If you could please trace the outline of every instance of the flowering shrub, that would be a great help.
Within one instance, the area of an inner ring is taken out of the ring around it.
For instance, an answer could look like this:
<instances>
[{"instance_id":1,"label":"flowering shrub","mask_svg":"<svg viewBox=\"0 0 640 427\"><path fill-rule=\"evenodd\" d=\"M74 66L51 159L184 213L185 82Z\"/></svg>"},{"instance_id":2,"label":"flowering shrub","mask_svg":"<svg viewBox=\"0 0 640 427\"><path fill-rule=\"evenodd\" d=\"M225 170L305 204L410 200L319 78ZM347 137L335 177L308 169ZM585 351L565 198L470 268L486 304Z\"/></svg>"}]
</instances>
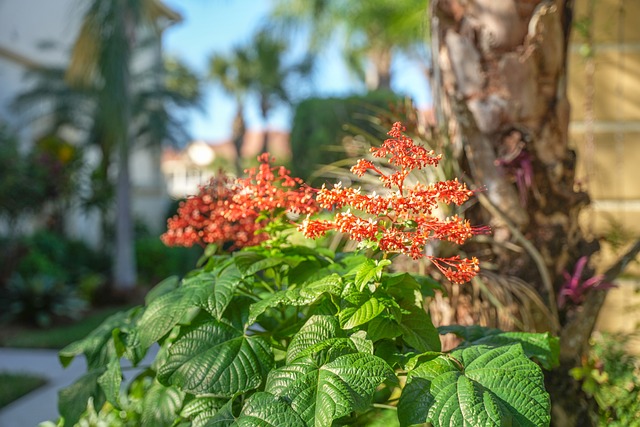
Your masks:
<instances>
[{"instance_id":1,"label":"flowering shrub","mask_svg":"<svg viewBox=\"0 0 640 427\"><path fill-rule=\"evenodd\" d=\"M247 170L248 177L233 181L222 173L215 177L206 185L201 187L198 194L189 198L180 204L177 215L168 220L168 231L160 237L167 246L190 246L197 244L204 246L213 244L233 250L256 245L267 239L267 234L257 232L265 227L268 220L260 213L267 212L276 214L288 209L293 212L308 214L318 211L309 187L303 187L301 179L293 178L284 167L271 167L272 160L267 153L258 157L261 166Z\"/></svg>"},{"instance_id":2,"label":"flowering shrub","mask_svg":"<svg viewBox=\"0 0 640 427\"><path fill-rule=\"evenodd\" d=\"M439 220L433 213L437 203L463 204L473 193L456 181L404 189L405 177L414 170L437 165L438 157L413 144L397 123L385 143L373 153L386 158L396 171L385 176L374 164L361 161L354 167L354 173L377 172L390 191L386 196L367 195L339 186L314 193L262 156L260 167L242 181L216 181L182 206L178 216L170 221L164 240L171 244L226 243L243 250L209 257L202 267L182 278L167 278L147 295L145 305L111 317L89 336L59 352L64 365L82 353L87 359L88 373L60 393L61 425L73 425L78 421L113 425L172 426L309 426L354 425L390 412L400 425L503 425L542 426L550 424L550 402L543 383L542 367L551 368L558 363L558 341L547 334L506 333L494 329L448 326L436 330L423 304L441 286L430 277L389 271L396 253L420 258L430 240L445 240L460 244L481 230L458 217ZM285 211L292 209L307 216L298 228L311 238L332 230L343 231L362 243L362 252L340 253L290 243L285 231L293 226ZM477 259L429 257L445 276L458 283L471 278L479 271ZM153 344L161 346L154 360L122 391L122 356L138 367ZM267 230L259 245L247 246L250 239L230 233L235 225L249 236L247 217ZM451 352L441 352L439 334L456 333L465 343ZM310 217L320 207L339 210L347 206L360 212L338 211L330 221Z\"/></svg>"},{"instance_id":3,"label":"flowering shrub","mask_svg":"<svg viewBox=\"0 0 640 427\"><path fill-rule=\"evenodd\" d=\"M488 230L480 227L472 227L469 222L457 216L442 220L433 215L433 211L440 203L462 205L473 193L465 185L455 180L440 182L429 185L416 184L412 189L404 189L405 178L413 171L429 166L437 166L441 156L414 144L412 140L403 134L404 129L400 123L395 123L389 134L392 138L385 141L380 148L371 148L374 157L389 157L388 163L396 168L395 172L386 175L370 161L362 159L350 170L361 178L369 169L378 175L385 188L396 188L397 190L386 196L376 194L362 195L359 189L343 188L341 184L336 184L333 189L322 188L317 195L317 203L324 209L337 209L348 206L368 214L366 219L349 211L337 213L333 220L305 220L298 229L306 236L314 239L332 229L349 234L350 238L387 253L402 253L417 259L425 256L425 246L431 240L443 240L461 244L474 235ZM458 256L446 258L427 256L448 279L455 283L464 283L472 279L479 270L477 258L462 259Z\"/></svg>"}]
</instances>

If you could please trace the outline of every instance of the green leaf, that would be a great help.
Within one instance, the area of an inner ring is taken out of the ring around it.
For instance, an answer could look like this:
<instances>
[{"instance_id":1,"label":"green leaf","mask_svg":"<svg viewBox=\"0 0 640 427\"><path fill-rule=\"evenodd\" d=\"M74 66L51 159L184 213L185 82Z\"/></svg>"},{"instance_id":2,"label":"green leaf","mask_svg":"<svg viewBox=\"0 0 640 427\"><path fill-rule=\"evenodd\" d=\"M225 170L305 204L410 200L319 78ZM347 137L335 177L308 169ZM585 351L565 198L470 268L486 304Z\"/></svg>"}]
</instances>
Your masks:
<instances>
[{"instance_id":1,"label":"green leaf","mask_svg":"<svg viewBox=\"0 0 640 427\"><path fill-rule=\"evenodd\" d=\"M402 332L402 338L406 343L421 353L431 351L441 351L441 344L438 332L425 310L421 307L412 305L402 307L410 312L403 314L401 322L399 326Z\"/></svg>"},{"instance_id":2,"label":"green leaf","mask_svg":"<svg viewBox=\"0 0 640 427\"><path fill-rule=\"evenodd\" d=\"M189 310L202 304L206 299L211 291L215 278L212 273L202 273L194 277L184 281L182 286L153 300L145 310L137 325L138 337L139 346L146 349L166 335L175 326L181 321Z\"/></svg>"},{"instance_id":3,"label":"green leaf","mask_svg":"<svg viewBox=\"0 0 640 427\"><path fill-rule=\"evenodd\" d=\"M427 422L435 426L492 426L515 425L526 427L548 426L550 422L550 399L544 388L544 377L539 366L528 359L519 344L494 348L483 346L475 346L455 351L449 355L431 358L410 371L398 407L398 413L401 426L405 426Z\"/></svg>"},{"instance_id":4,"label":"green leaf","mask_svg":"<svg viewBox=\"0 0 640 427\"><path fill-rule=\"evenodd\" d=\"M319 364L327 363L337 358L346 354L357 353L358 351L356 343L348 338L331 338L308 347L297 355L296 359L311 357Z\"/></svg>"},{"instance_id":5,"label":"green leaf","mask_svg":"<svg viewBox=\"0 0 640 427\"><path fill-rule=\"evenodd\" d=\"M477 326L470 327L455 325L438 328L441 334L451 332L462 338L468 340L461 344L460 348L467 347L473 345L484 345L494 347L498 347L517 343L521 344L524 352L527 357L537 360L545 369L550 370L559 366L559 354L560 350L559 339L548 333L504 332L497 329L484 328Z\"/></svg>"},{"instance_id":6,"label":"green leaf","mask_svg":"<svg viewBox=\"0 0 640 427\"><path fill-rule=\"evenodd\" d=\"M390 260L385 259L377 261L367 258L356 270L355 281L355 285L361 292L367 284L372 281L378 281L381 279L382 273L385 267L391 264Z\"/></svg>"},{"instance_id":7,"label":"green leaf","mask_svg":"<svg viewBox=\"0 0 640 427\"><path fill-rule=\"evenodd\" d=\"M442 293L446 296L447 294L446 289L441 283L429 276L413 275L414 279L419 283L421 287L421 291L422 295L431 297L435 296L435 291L438 291Z\"/></svg>"},{"instance_id":8,"label":"green leaf","mask_svg":"<svg viewBox=\"0 0 640 427\"><path fill-rule=\"evenodd\" d=\"M138 311L137 307L130 310L116 313L106 319L95 329L84 338L68 345L58 352L61 365L67 367L75 357L80 354L84 354L86 358L89 369L93 369L106 366L116 355L115 347L112 341L112 333L114 329L128 330L132 323L132 319Z\"/></svg>"},{"instance_id":9,"label":"green leaf","mask_svg":"<svg viewBox=\"0 0 640 427\"><path fill-rule=\"evenodd\" d=\"M236 418L233 414L233 400L229 400L226 404L219 409L213 416L206 420L206 424L202 427L228 427L234 424ZM200 427L195 424L195 419L192 427Z\"/></svg>"},{"instance_id":10,"label":"green leaf","mask_svg":"<svg viewBox=\"0 0 640 427\"><path fill-rule=\"evenodd\" d=\"M244 330L249 325L248 321L250 308L254 301L254 299L244 296L236 296L231 301L225 310L222 317L224 322L229 324L239 330Z\"/></svg>"},{"instance_id":11,"label":"green leaf","mask_svg":"<svg viewBox=\"0 0 640 427\"><path fill-rule=\"evenodd\" d=\"M232 259L235 264L241 273L245 276L247 276L246 272L253 264L265 258L265 256L256 252L250 251L243 251L234 253Z\"/></svg>"},{"instance_id":12,"label":"green leaf","mask_svg":"<svg viewBox=\"0 0 640 427\"><path fill-rule=\"evenodd\" d=\"M489 335L493 335L502 332L500 329L490 328L485 327L477 325L464 326L460 325L447 325L438 327L438 330L441 335L452 333L468 342L472 342Z\"/></svg>"},{"instance_id":13,"label":"green leaf","mask_svg":"<svg viewBox=\"0 0 640 427\"><path fill-rule=\"evenodd\" d=\"M98 380L106 370L103 368L91 370L69 386L58 391L58 409L60 414L64 419L65 425L73 426L77 423L82 415L87 409L87 405L90 398L93 398L94 407L98 410L102 407L105 401L105 397L101 387L99 386Z\"/></svg>"},{"instance_id":14,"label":"green leaf","mask_svg":"<svg viewBox=\"0 0 640 427\"><path fill-rule=\"evenodd\" d=\"M193 398L184 404L180 416L191 421L191 427L204 427L205 425L209 425L209 421L212 421L221 408L233 401L227 401L227 399L222 399L214 397L203 396ZM233 415L230 421L234 420Z\"/></svg>"},{"instance_id":15,"label":"green leaf","mask_svg":"<svg viewBox=\"0 0 640 427\"><path fill-rule=\"evenodd\" d=\"M287 403L266 392L258 392L251 397L247 402L244 407L234 426L243 427L285 427L307 427L304 422L293 410Z\"/></svg>"},{"instance_id":16,"label":"green leaf","mask_svg":"<svg viewBox=\"0 0 640 427\"><path fill-rule=\"evenodd\" d=\"M362 353L354 353L341 356L326 364L319 364L312 358L300 358L293 362L269 373L265 390L288 401L295 412L299 414L307 425L319 427L330 426L333 420L347 415L351 412L368 408L376 388L386 379L393 375L393 371L384 360L370 354Z\"/></svg>"},{"instance_id":17,"label":"green leaf","mask_svg":"<svg viewBox=\"0 0 640 427\"><path fill-rule=\"evenodd\" d=\"M209 294L204 307L212 316L213 316L220 321L225 310L233 298L235 291L242 282L242 276L238 269L233 265L223 269L215 276L212 292Z\"/></svg>"},{"instance_id":18,"label":"green leaf","mask_svg":"<svg viewBox=\"0 0 640 427\"><path fill-rule=\"evenodd\" d=\"M293 361L307 348L331 338L342 337L344 334L339 326L338 320L333 315L315 315L310 317L307 321L293 338L287 350L287 364Z\"/></svg>"},{"instance_id":19,"label":"green leaf","mask_svg":"<svg viewBox=\"0 0 640 427\"><path fill-rule=\"evenodd\" d=\"M119 407L119 396L122 379L122 375L121 366L119 360L114 358L108 363L106 371L98 378L98 383L102 388L105 394L106 400L116 407Z\"/></svg>"},{"instance_id":20,"label":"green leaf","mask_svg":"<svg viewBox=\"0 0 640 427\"><path fill-rule=\"evenodd\" d=\"M234 254L233 259L235 264L244 277L251 276L260 271L283 264L286 260L282 257L266 257L262 254L250 251L242 251Z\"/></svg>"},{"instance_id":21,"label":"green leaf","mask_svg":"<svg viewBox=\"0 0 640 427\"><path fill-rule=\"evenodd\" d=\"M292 289L278 292L256 303L251 306L248 324L253 324L261 314L270 308L276 307L280 305L299 306L307 306L314 303L323 295L327 294L336 295L340 295L342 288L342 279L336 273L310 283L301 285Z\"/></svg>"},{"instance_id":22,"label":"green leaf","mask_svg":"<svg viewBox=\"0 0 640 427\"><path fill-rule=\"evenodd\" d=\"M362 352L370 354L374 354L374 347L373 342L368 336L366 331L359 331L349 336L349 338L355 345L358 351L358 352Z\"/></svg>"},{"instance_id":23,"label":"green leaf","mask_svg":"<svg viewBox=\"0 0 640 427\"><path fill-rule=\"evenodd\" d=\"M356 286L361 292L365 285L375 277L377 273L375 260L367 258L356 270L355 281Z\"/></svg>"},{"instance_id":24,"label":"green leaf","mask_svg":"<svg viewBox=\"0 0 640 427\"><path fill-rule=\"evenodd\" d=\"M393 319L386 316L378 316L370 322L367 328L367 332L370 338L375 342L384 339L390 339L395 338L401 335L403 331L399 324Z\"/></svg>"},{"instance_id":25,"label":"green leaf","mask_svg":"<svg viewBox=\"0 0 640 427\"><path fill-rule=\"evenodd\" d=\"M175 387L166 387L156 381L147 392L144 397L142 405L142 427L159 427L172 426L179 413L182 406L185 394Z\"/></svg>"},{"instance_id":26,"label":"green leaf","mask_svg":"<svg viewBox=\"0 0 640 427\"><path fill-rule=\"evenodd\" d=\"M547 332L541 333L507 332L501 332L501 333L481 338L474 343L480 345L480 344L495 347L517 343L521 345L526 356L538 361L544 369L551 370L559 365L559 357L560 349L559 338L554 336Z\"/></svg>"},{"instance_id":27,"label":"green leaf","mask_svg":"<svg viewBox=\"0 0 640 427\"><path fill-rule=\"evenodd\" d=\"M149 305L152 301L165 294L177 288L179 284L180 280L178 276L170 276L159 283L155 286L146 294L145 299L145 305Z\"/></svg>"},{"instance_id":28,"label":"green leaf","mask_svg":"<svg viewBox=\"0 0 640 427\"><path fill-rule=\"evenodd\" d=\"M371 297L358 307L349 307L343 310L340 314L340 318L341 322L344 322L343 329L348 330L364 324L375 318L383 312L385 307L377 298Z\"/></svg>"},{"instance_id":29,"label":"green leaf","mask_svg":"<svg viewBox=\"0 0 640 427\"><path fill-rule=\"evenodd\" d=\"M184 335L177 339L168 350L167 359L158 371L158 379L161 383L174 385L185 391L196 394L206 393L222 397L230 397L257 388L273 365L273 357L269 345L263 338L256 336L248 336L226 324L216 321L185 328Z\"/></svg>"}]
</instances>

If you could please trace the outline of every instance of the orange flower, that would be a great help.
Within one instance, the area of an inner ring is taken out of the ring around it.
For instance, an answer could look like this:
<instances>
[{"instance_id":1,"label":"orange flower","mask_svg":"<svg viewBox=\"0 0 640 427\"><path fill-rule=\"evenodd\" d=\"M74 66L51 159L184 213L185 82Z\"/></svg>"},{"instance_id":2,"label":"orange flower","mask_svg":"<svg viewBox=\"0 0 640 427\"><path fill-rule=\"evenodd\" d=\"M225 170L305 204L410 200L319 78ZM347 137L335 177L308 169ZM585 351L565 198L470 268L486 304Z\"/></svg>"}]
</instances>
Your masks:
<instances>
[{"instance_id":1,"label":"orange flower","mask_svg":"<svg viewBox=\"0 0 640 427\"><path fill-rule=\"evenodd\" d=\"M352 240L374 242L381 251L406 254L416 260L425 256L424 246L434 240L443 240L462 245L473 235L488 232L488 228L471 226L468 220L455 216L443 219L436 217L433 213L439 203L463 205L474 193L456 179L426 185L418 184L408 190L404 188L405 179L413 171L429 166L436 167L442 156L413 143L412 139L403 134L404 128L398 121L389 133L390 137L379 147L370 149L374 157L388 157L388 164L396 170L389 174L385 174L369 160L361 159L350 170L360 178L369 171L378 175L384 187L398 189L385 196L375 194L362 194L360 189L345 188L339 183L330 188L322 187L315 198L319 206L326 209L350 208L347 212L337 213L334 220L313 220L308 217L298 228L306 237L315 238L323 235L331 229L348 234ZM478 262L476 258L462 259L458 256L447 258L427 256L442 273L453 283L462 283L468 281L478 273ZM362 212L363 216L353 213L351 209Z\"/></svg>"},{"instance_id":2,"label":"orange flower","mask_svg":"<svg viewBox=\"0 0 640 427\"><path fill-rule=\"evenodd\" d=\"M271 167L272 158L267 154L259 156L260 167L247 170L248 177L233 181L222 173L215 177L206 185L201 187L198 194L181 203L177 214L168 220L168 230L160 237L167 246L190 246L197 244L203 246L214 243L230 250L234 250L258 244L268 238L266 233L256 233L266 225L267 220L257 221L260 215L264 213L272 219L288 212L303 214L315 213L318 209L311 188L303 186L300 179L291 177L289 171L283 167Z\"/></svg>"}]
</instances>

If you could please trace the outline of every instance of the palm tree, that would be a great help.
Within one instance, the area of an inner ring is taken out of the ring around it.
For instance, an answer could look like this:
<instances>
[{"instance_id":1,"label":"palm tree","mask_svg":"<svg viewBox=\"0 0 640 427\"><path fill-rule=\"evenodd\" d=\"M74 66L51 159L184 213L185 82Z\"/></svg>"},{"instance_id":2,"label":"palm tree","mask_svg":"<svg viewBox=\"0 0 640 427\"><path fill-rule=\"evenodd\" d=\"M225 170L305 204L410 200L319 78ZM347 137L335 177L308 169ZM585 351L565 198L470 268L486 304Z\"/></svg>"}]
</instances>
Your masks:
<instances>
[{"instance_id":1,"label":"palm tree","mask_svg":"<svg viewBox=\"0 0 640 427\"><path fill-rule=\"evenodd\" d=\"M219 84L229 94L233 95L236 99L237 108L234 120L232 137L237 155L236 170L241 172L240 157L240 150L246 129L244 118L246 100L251 95L257 97L263 121L265 127L273 107L279 103L291 103L291 95L286 83L294 76L307 76L311 71L311 63L306 59L291 65L284 65L284 55L288 49L287 44L274 38L265 30L257 33L253 40L247 45L235 48L229 56L213 55L210 61L209 76L211 80ZM265 128L261 152L267 152L268 134Z\"/></svg>"},{"instance_id":2,"label":"palm tree","mask_svg":"<svg viewBox=\"0 0 640 427\"><path fill-rule=\"evenodd\" d=\"M238 175L242 173L242 167L241 150L246 130L246 124L244 119L245 103L250 84L251 76L250 77L249 55L246 48L240 47L236 47L228 56L216 54L211 57L209 63L209 79L220 85L227 94L235 98L236 110L232 126L232 140L236 155L235 160L235 168Z\"/></svg>"},{"instance_id":3,"label":"palm tree","mask_svg":"<svg viewBox=\"0 0 640 427\"><path fill-rule=\"evenodd\" d=\"M133 248L133 226L131 210L131 192L129 174L129 152L135 141L184 141L184 129L179 121L168 114L168 102L181 106L190 105L198 100L199 90L176 91L175 81L173 89L168 86L181 72L184 76L185 67L174 68L174 77L168 76L159 61L142 70L132 68L132 58L135 49L149 44L147 40L159 38L162 20L177 20L178 16L157 0L119 0L107 2L96 0L87 6L80 33L74 45L71 61L62 80L57 70L56 79L57 90L46 92L47 78L40 78L41 82L29 93L21 95L15 103L19 106L28 104L39 96L45 96L57 105L68 106L74 111L74 115L64 115L64 109L54 109L55 122L60 123L65 120L76 125L83 124L88 138L99 146L102 153L101 165L96 174L99 178L97 182L107 182L107 169L115 158L118 168L116 187L116 230L114 274L114 290L129 291L136 284L136 272ZM73 106L66 100L81 99L84 103ZM88 115L89 120L76 119Z\"/></svg>"},{"instance_id":4,"label":"palm tree","mask_svg":"<svg viewBox=\"0 0 640 427\"><path fill-rule=\"evenodd\" d=\"M99 155L99 164L90 172L88 193L82 195L81 204L86 209L97 209L101 217L103 245L107 246L106 237L110 228L108 213L113 202L114 189L108 174L116 151L105 133L109 125L98 101L98 90L95 86L71 87L65 79L65 68L41 68L29 72L27 76L34 83L29 90L18 95L11 106L30 121L39 121L44 124L43 133L54 136L63 128L75 129L81 136L84 145L97 148ZM131 75L133 95L132 115L135 125L132 130L136 144L150 144L167 143L178 147L189 139L182 117L178 116L178 110L200 105L200 82L197 76L177 59L165 58L162 69L153 64Z\"/></svg>"},{"instance_id":5,"label":"palm tree","mask_svg":"<svg viewBox=\"0 0 640 427\"><path fill-rule=\"evenodd\" d=\"M310 26L310 48L315 51L334 47L335 35L341 36L345 61L351 70L366 81L368 89L390 89L392 60L395 53L403 52L415 55L424 38L424 2L420 0L371 0L358 2L339 0L279 0L275 7L274 17L285 29L296 30L303 26Z\"/></svg>"}]
</instances>

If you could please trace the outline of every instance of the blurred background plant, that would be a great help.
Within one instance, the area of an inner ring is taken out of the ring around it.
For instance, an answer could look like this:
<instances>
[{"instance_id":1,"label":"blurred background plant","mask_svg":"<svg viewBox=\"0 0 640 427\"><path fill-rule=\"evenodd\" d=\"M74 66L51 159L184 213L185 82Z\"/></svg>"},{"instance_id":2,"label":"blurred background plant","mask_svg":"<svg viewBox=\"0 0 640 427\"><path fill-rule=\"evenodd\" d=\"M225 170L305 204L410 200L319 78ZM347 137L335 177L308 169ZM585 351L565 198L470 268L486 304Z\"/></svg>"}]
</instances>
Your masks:
<instances>
[{"instance_id":1,"label":"blurred background plant","mask_svg":"<svg viewBox=\"0 0 640 427\"><path fill-rule=\"evenodd\" d=\"M0 310L2 314L0 322L10 321L15 319L41 327L46 327L51 325L54 317L64 317L78 320L88 306L87 301L81 297L75 287L52 276L48 276L43 274L32 276L26 279L16 273L10 279L0 297Z\"/></svg>"},{"instance_id":2,"label":"blurred background plant","mask_svg":"<svg viewBox=\"0 0 640 427\"><path fill-rule=\"evenodd\" d=\"M591 347L589 355L583 358L582 365L571 370L571 375L577 380L581 382L582 388L588 396L592 397L595 403L594 414L594 425L602 426L631 427L640 425L640 359L637 355L630 353L628 347L630 342L637 341L640 336L637 332L633 334L596 334L591 341Z\"/></svg>"}]
</instances>

